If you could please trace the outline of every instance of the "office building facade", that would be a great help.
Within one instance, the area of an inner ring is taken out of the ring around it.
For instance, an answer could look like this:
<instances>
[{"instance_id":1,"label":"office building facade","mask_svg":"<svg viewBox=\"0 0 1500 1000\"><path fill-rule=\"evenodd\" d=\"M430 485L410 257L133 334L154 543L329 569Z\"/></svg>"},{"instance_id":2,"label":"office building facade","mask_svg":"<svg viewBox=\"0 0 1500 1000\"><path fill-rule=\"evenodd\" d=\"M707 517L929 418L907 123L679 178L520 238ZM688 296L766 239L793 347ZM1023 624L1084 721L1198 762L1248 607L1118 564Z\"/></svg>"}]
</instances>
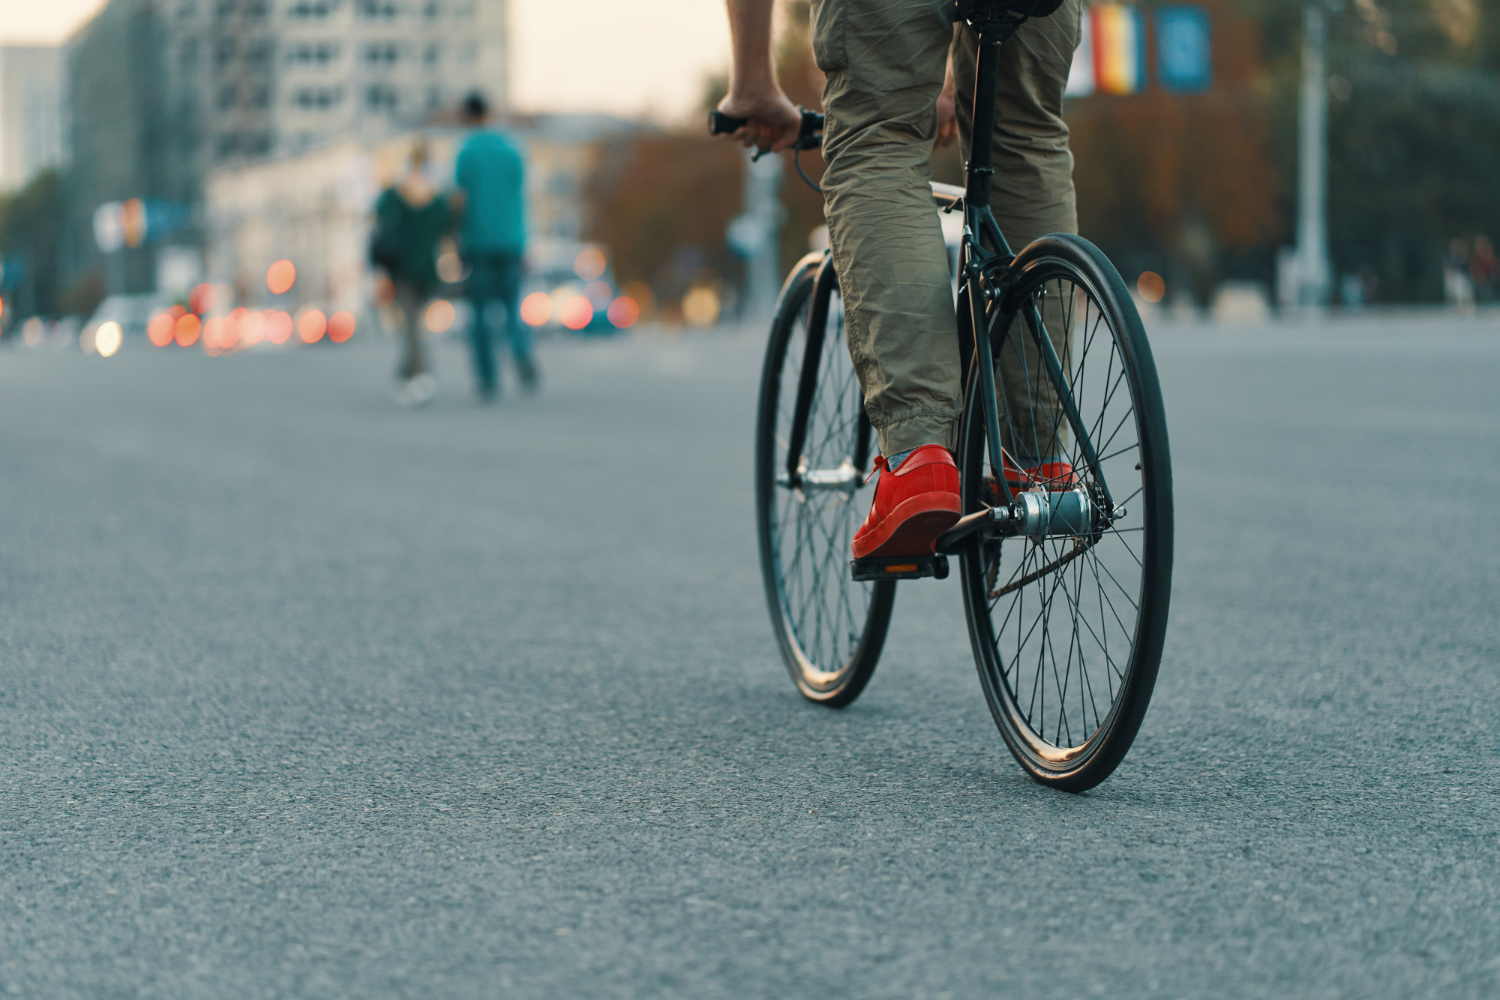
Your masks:
<instances>
[{"instance_id":1,"label":"office building facade","mask_svg":"<svg viewBox=\"0 0 1500 1000\"><path fill-rule=\"evenodd\" d=\"M67 146L66 107L66 68L64 51L60 46L0 46L0 191L11 191L22 187L41 170L65 163Z\"/></svg>"}]
</instances>

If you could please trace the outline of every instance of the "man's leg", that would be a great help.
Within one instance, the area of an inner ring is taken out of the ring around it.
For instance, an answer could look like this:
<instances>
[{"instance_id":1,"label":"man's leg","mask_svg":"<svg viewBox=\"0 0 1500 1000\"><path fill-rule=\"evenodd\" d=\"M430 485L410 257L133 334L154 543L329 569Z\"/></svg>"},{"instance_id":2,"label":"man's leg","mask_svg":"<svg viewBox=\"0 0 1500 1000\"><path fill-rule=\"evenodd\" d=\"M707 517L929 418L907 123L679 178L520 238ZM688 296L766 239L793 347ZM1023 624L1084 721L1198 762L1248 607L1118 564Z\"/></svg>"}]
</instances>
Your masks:
<instances>
[{"instance_id":1,"label":"man's leg","mask_svg":"<svg viewBox=\"0 0 1500 1000\"><path fill-rule=\"evenodd\" d=\"M496 283L493 265L482 255L471 260L467 286L473 319L470 329L471 362L478 392L485 399L493 398L497 389L497 377L494 349L493 313L497 304Z\"/></svg>"},{"instance_id":2,"label":"man's leg","mask_svg":"<svg viewBox=\"0 0 1500 1000\"><path fill-rule=\"evenodd\" d=\"M402 312L402 356L397 375L404 380L413 379L427 370L424 346L421 331L421 309L424 297L416 287L405 282L395 282L395 300Z\"/></svg>"},{"instance_id":3,"label":"man's leg","mask_svg":"<svg viewBox=\"0 0 1500 1000\"><path fill-rule=\"evenodd\" d=\"M959 356L949 268L939 222L928 185L936 127L935 104L943 82L951 25L941 3L904 0L813 0L814 53L828 77L824 97L827 120L823 150L829 166L823 178L832 248L846 312L849 349L883 456L929 444L954 447L961 397Z\"/></svg>"},{"instance_id":4,"label":"man's leg","mask_svg":"<svg viewBox=\"0 0 1500 1000\"><path fill-rule=\"evenodd\" d=\"M499 271L498 282L499 297L506 311L505 328L512 356L516 364L519 376L524 387L532 388L536 386L538 375L532 352L531 328L523 322L519 312L522 270L522 258L517 255L507 255L496 260Z\"/></svg>"},{"instance_id":5,"label":"man's leg","mask_svg":"<svg viewBox=\"0 0 1500 1000\"><path fill-rule=\"evenodd\" d=\"M1077 233L1077 219L1067 127L1062 117L1063 92L1080 32L1082 0L1066 0L1053 15L1028 21L1002 47L996 106L996 128L991 140L995 171L990 207L1014 251L1038 237L1052 232ZM1019 321L1012 327L997 360L998 387L1002 398L1003 444L1024 468L1065 453L1069 437L1054 387L1045 374L1034 340ZM978 35L961 25L954 30L953 57L962 148L966 160L970 146ZM1064 326L1064 305L1055 293L1044 299L1042 316L1054 348L1066 367L1069 361L1068 338Z\"/></svg>"},{"instance_id":6,"label":"man's leg","mask_svg":"<svg viewBox=\"0 0 1500 1000\"><path fill-rule=\"evenodd\" d=\"M961 401L958 343L947 255L930 189L931 153L936 133L936 100L942 86L951 31L943 3L928 0L820 0L813 9L814 51L828 78L824 99L827 116L824 147L828 168L823 178L833 253L845 308L849 347L871 422L877 428L883 460L899 456L880 476L868 517L851 542L855 559L918 555L930 552L936 537L960 517L959 476L952 455Z\"/></svg>"}]
</instances>

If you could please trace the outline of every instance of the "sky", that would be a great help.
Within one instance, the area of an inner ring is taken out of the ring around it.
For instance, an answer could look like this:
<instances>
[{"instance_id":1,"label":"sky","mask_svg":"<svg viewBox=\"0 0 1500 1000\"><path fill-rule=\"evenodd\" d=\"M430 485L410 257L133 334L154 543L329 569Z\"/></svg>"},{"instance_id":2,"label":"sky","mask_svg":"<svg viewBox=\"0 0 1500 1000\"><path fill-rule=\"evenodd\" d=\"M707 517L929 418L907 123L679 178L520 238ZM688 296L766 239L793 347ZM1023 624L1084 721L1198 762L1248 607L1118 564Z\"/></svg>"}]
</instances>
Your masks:
<instances>
[{"instance_id":1,"label":"sky","mask_svg":"<svg viewBox=\"0 0 1500 1000\"><path fill-rule=\"evenodd\" d=\"M563 5L554 0L511 0L513 102L518 110L606 111L627 116L649 115L662 120L682 119L697 107L705 78L728 67L729 40L724 4L718 0L573 0ZM59 42L101 6L102 0L0 0L0 43Z\"/></svg>"}]
</instances>

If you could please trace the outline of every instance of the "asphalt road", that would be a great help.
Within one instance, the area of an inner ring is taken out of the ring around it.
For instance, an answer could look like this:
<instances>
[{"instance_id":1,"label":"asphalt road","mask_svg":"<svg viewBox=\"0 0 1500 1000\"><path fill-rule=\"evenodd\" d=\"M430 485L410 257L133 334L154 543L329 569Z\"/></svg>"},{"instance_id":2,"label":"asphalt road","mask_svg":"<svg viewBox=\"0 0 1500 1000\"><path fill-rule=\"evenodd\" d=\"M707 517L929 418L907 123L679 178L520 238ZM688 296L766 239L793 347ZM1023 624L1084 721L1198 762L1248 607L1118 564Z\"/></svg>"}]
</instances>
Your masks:
<instances>
[{"instance_id":1,"label":"asphalt road","mask_svg":"<svg viewBox=\"0 0 1500 1000\"><path fill-rule=\"evenodd\" d=\"M1486 997L1500 996L1500 520L1500 323L1406 318L1269 329L1161 328L1155 337L1173 432L1179 532L1172 624L1155 700L1132 753L1108 783L1081 797L1033 786L1010 760L986 711L969 655L956 580L903 585L884 662L860 702L840 713L801 702L779 663L762 604L751 517L751 438L759 338L727 333L547 344L543 396L474 406L453 350L441 352L443 390L430 409L407 412L389 402L385 345L220 357L133 348L111 359L3 348L0 363L0 991L25 997L1027 997Z\"/></svg>"}]
</instances>

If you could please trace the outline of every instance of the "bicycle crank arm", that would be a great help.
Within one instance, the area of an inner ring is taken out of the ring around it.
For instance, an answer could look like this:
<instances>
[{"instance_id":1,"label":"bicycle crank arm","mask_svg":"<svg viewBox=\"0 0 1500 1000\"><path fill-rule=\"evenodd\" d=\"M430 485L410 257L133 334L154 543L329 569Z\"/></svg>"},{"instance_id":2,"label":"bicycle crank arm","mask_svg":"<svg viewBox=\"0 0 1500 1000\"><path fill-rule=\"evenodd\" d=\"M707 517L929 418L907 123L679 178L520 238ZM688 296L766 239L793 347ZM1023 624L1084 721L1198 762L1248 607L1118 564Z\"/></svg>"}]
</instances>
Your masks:
<instances>
[{"instance_id":1,"label":"bicycle crank arm","mask_svg":"<svg viewBox=\"0 0 1500 1000\"><path fill-rule=\"evenodd\" d=\"M1023 536L1034 538L1061 536L1087 536L1107 527L1109 523L1083 490L1058 492L1023 492L1016 494L1014 505L992 507L967 515L937 538L934 549L939 553L957 554L978 538L990 539L998 537Z\"/></svg>"}]
</instances>

